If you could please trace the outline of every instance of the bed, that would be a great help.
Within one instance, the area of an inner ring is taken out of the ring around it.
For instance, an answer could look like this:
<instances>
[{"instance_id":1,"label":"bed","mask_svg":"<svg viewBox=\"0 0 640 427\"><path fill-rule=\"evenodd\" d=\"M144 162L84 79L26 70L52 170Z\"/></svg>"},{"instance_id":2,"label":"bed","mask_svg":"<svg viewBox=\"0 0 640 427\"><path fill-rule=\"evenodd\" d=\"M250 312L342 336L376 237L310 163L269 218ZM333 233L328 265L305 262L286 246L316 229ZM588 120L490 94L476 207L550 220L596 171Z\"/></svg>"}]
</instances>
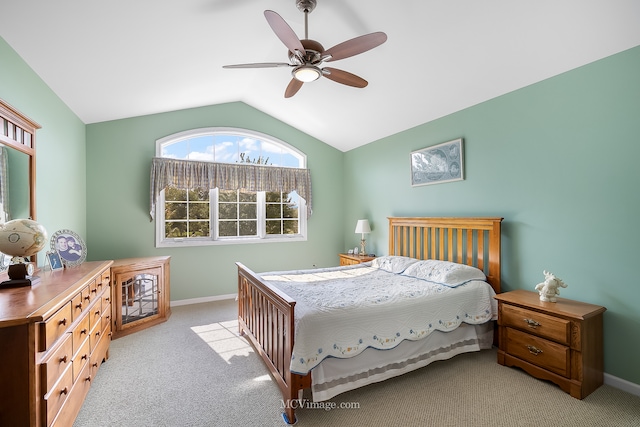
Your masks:
<instances>
[{"instance_id":1,"label":"bed","mask_svg":"<svg viewBox=\"0 0 640 427\"><path fill-rule=\"evenodd\" d=\"M295 412L304 389L311 389L314 400L326 400L338 394L370 383L384 380L459 354L489 348L494 341L495 300L491 297L500 291L501 217L456 218L448 217L389 217L389 255L359 265L309 270L255 273L241 263L236 263L238 268L238 310L239 332L247 337L263 360L279 387L283 397L284 418L287 423L295 423ZM362 332L370 325L376 325L377 334ZM401 290L395 294L382 293L382 288ZM463 293L463 303L449 298ZM412 326L404 328L394 326L394 321ZM335 337L328 331L340 331Z\"/></svg>"}]
</instances>

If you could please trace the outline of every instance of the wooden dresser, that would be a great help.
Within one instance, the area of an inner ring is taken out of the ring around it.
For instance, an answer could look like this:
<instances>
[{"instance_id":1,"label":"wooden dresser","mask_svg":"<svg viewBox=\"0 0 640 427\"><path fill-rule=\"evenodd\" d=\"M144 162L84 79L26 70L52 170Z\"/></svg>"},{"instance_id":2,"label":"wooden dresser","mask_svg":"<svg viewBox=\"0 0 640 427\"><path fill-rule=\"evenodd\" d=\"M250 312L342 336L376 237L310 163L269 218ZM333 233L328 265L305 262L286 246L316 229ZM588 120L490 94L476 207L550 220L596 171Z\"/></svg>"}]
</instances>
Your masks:
<instances>
[{"instance_id":1,"label":"wooden dresser","mask_svg":"<svg viewBox=\"0 0 640 427\"><path fill-rule=\"evenodd\" d=\"M111 336L111 307L110 268L112 261L85 262L77 267L56 271L41 271L37 273L42 280L30 287L10 289L0 289L0 376L2 384L0 391L0 426L72 426L91 384L102 362L108 358Z\"/></svg>"},{"instance_id":2,"label":"wooden dresser","mask_svg":"<svg viewBox=\"0 0 640 427\"><path fill-rule=\"evenodd\" d=\"M539 301L539 293L521 290L497 294L499 335L498 364L519 367L534 377L551 381L575 398L582 399L603 384L603 314L607 308L600 306L559 298L556 303Z\"/></svg>"},{"instance_id":3,"label":"wooden dresser","mask_svg":"<svg viewBox=\"0 0 640 427\"><path fill-rule=\"evenodd\" d=\"M339 253L340 266L360 264L366 262L373 260L376 257L365 255L355 255L351 254Z\"/></svg>"}]
</instances>

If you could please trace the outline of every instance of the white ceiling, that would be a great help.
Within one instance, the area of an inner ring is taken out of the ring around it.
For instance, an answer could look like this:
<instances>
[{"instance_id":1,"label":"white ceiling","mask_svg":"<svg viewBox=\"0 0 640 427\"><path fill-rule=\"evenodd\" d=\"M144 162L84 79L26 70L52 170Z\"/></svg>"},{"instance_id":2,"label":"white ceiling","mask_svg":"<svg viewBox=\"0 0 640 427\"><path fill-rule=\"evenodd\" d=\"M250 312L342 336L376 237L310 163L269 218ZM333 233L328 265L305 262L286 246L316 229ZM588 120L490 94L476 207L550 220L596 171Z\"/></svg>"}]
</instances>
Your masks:
<instances>
[{"instance_id":1,"label":"white ceiling","mask_svg":"<svg viewBox=\"0 0 640 427\"><path fill-rule=\"evenodd\" d=\"M246 69L222 69L225 64L287 61L286 49L268 25L262 12L267 8L279 13L302 39L304 35L304 17L291 0L0 0L0 34L85 124L240 100L344 152L632 47L640 45L640 0L405 0L396 2L379 0L318 0L317 8L309 16L309 37L322 43L325 48L370 32L383 31L389 36L385 44L360 55L334 62L330 65L359 75L370 82L364 90L341 85L324 78L305 85L292 99L284 99L284 91L291 78L288 68Z\"/></svg>"}]
</instances>

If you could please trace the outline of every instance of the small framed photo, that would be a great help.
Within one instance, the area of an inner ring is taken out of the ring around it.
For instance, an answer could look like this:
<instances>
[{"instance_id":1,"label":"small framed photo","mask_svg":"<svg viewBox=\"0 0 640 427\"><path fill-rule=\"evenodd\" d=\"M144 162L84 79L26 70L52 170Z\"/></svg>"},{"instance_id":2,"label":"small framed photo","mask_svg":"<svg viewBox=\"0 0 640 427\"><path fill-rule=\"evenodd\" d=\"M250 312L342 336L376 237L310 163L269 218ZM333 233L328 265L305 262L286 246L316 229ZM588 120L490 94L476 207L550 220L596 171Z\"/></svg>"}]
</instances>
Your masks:
<instances>
[{"instance_id":1,"label":"small framed photo","mask_svg":"<svg viewBox=\"0 0 640 427\"><path fill-rule=\"evenodd\" d=\"M450 141L411 152L411 186L418 186L464 180L463 142L462 138Z\"/></svg>"},{"instance_id":2,"label":"small framed photo","mask_svg":"<svg viewBox=\"0 0 640 427\"><path fill-rule=\"evenodd\" d=\"M64 268L64 266L61 259L59 254L55 251L51 251L53 252L48 252L46 253L47 259L52 271L60 270Z\"/></svg>"}]
</instances>

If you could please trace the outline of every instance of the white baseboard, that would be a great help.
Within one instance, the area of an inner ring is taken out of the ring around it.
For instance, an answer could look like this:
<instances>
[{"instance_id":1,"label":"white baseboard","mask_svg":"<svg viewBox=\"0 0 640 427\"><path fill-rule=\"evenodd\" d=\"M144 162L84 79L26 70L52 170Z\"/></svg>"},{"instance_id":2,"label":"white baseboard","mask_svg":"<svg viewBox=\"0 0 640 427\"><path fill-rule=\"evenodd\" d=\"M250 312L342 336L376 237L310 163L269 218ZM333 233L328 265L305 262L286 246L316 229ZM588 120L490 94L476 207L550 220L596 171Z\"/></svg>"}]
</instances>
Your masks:
<instances>
[{"instance_id":1,"label":"white baseboard","mask_svg":"<svg viewBox=\"0 0 640 427\"><path fill-rule=\"evenodd\" d=\"M614 376L606 373L604 375L604 383L611 386L632 394L640 397L640 385L631 382Z\"/></svg>"},{"instance_id":2,"label":"white baseboard","mask_svg":"<svg viewBox=\"0 0 640 427\"><path fill-rule=\"evenodd\" d=\"M223 300L234 299L237 297L237 294L229 294L225 295L221 295L206 297L197 298L180 300L171 301L170 304L171 307L178 306L210 302Z\"/></svg>"}]
</instances>

